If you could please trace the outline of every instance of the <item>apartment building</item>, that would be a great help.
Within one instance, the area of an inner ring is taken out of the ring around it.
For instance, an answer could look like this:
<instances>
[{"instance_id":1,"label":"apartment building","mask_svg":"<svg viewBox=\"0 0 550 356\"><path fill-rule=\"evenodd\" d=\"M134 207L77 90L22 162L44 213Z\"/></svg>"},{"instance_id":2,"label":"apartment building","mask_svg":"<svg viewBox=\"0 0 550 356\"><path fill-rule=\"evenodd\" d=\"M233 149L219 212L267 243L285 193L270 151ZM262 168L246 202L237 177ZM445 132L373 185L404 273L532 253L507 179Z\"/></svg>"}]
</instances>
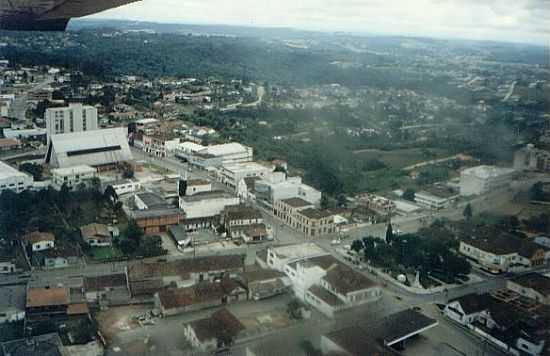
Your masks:
<instances>
[{"instance_id":1,"label":"apartment building","mask_svg":"<svg viewBox=\"0 0 550 356\"><path fill-rule=\"evenodd\" d=\"M28 189L31 189L33 185L33 178L29 175L19 171L16 169L5 163L0 161L0 193L5 190L11 190L17 193L21 192Z\"/></svg>"},{"instance_id":2,"label":"apartment building","mask_svg":"<svg viewBox=\"0 0 550 356\"><path fill-rule=\"evenodd\" d=\"M47 136L48 143L53 135L75 132L98 130L99 126L98 121L97 109L93 107L75 103L71 103L68 107L64 107L50 108L46 109L45 116Z\"/></svg>"},{"instance_id":3,"label":"apartment building","mask_svg":"<svg viewBox=\"0 0 550 356\"><path fill-rule=\"evenodd\" d=\"M515 175L515 170L512 168L505 168L493 166L482 165L480 166L469 168L461 172L460 181L460 195L463 196L480 195L496 189L502 188L509 184Z\"/></svg>"}]
</instances>

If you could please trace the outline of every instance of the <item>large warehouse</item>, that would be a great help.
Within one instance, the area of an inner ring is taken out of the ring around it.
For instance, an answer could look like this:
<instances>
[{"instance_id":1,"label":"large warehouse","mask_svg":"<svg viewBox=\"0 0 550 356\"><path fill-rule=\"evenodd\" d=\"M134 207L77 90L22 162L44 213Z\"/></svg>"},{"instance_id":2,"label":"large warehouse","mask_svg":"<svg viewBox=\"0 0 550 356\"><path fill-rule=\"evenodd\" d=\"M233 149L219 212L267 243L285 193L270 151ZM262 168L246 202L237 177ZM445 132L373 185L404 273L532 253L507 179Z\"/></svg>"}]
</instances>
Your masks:
<instances>
[{"instance_id":1,"label":"large warehouse","mask_svg":"<svg viewBox=\"0 0 550 356\"><path fill-rule=\"evenodd\" d=\"M46 163L55 168L63 168L81 165L88 165L98 168L107 167L122 162L132 160L132 155L128 144L126 128L113 128L108 129L53 135L51 138L46 157Z\"/></svg>"}]
</instances>

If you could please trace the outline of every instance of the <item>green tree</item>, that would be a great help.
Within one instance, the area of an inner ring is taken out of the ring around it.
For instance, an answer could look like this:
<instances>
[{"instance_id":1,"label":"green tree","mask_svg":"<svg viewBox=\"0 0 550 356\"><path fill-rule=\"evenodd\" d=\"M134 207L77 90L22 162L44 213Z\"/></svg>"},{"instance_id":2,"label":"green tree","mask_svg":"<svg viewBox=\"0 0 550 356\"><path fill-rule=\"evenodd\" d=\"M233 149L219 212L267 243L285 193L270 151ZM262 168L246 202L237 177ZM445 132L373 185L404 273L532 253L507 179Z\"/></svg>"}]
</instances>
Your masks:
<instances>
[{"instance_id":1,"label":"green tree","mask_svg":"<svg viewBox=\"0 0 550 356\"><path fill-rule=\"evenodd\" d=\"M473 211L472 207L470 203L468 203L463 211L463 215L466 220L469 221L472 219L473 215Z\"/></svg>"},{"instance_id":2,"label":"green tree","mask_svg":"<svg viewBox=\"0 0 550 356\"><path fill-rule=\"evenodd\" d=\"M385 237L386 244L392 244L394 240L394 236L393 229L391 222L390 222L387 227Z\"/></svg>"},{"instance_id":3,"label":"green tree","mask_svg":"<svg viewBox=\"0 0 550 356\"><path fill-rule=\"evenodd\" d=\"M361 240L354 240L351 245L351 250L352 250L358 253L364 248L363 243Z\"/></svg>"},{"instance_id":4,"label":"green tree","mask_svg":"<svg viewBox=\"0 0 550 356\"><path fill-rule=\"evenodd\" d=\"M168 252L162 246L162 240L160 236L150 236L143 239L137 250L136 254L146 257L152 257L164 255Z\"/></svg>"},{"instance_id":5,"label":"green tree","mask_svg":"<svg viewBox=\"0 0 550 356\"><path fill-rule=\"evenodd\" d=\"M41 165L40 164L32 163L24 163L19 166L19 169L23 172L29 173L33 178L36 181L41 181L43 177L43 169Z\"/></svg>"},{"instance_id":6,"label":"green tree","mask_svg":"<svg viewBox=\"0 0 550 356\"><path fill-rule=\"evenodd\" d=\"M132 240L133 241L139 246L143 237L144 237L144 230L139 226L135 220L132 219L128 221L128 225L125 231L125 236L128 240Z\"/></svg>"},{"instance_id":7,"label":"green tree","mask_svg":"<svg viewBox=\"0 0 550 356\"><path fill-rule=\"evenodd\" d=\"M543 183L539 181L532 186L529 191L529 195L531 200L540 201L545 201L547 197L544 191L544 187Z\"/></svg>"},{"instance_id":8,"label":"green tree","mask_svg":"<svg viewBox=\"0 0 550 356\"><path fill-rule=\"evenodd\" d=\"M115 190L112 185L108 185L105 190L104 193L105 198L109 200L113 205L114 206L118 201L118 196Z\"/></svg>"},{"instance_id":9,"label":"green tree","mask_svg":"<svg viewBox=\"0 0 550 356\"><path fill-rule=\"evenodd\" d=\"M402 196L403 199L410 201L415 201L415 190L411 188L407 188L404 192Z\"/></svg>"}]
</instances>

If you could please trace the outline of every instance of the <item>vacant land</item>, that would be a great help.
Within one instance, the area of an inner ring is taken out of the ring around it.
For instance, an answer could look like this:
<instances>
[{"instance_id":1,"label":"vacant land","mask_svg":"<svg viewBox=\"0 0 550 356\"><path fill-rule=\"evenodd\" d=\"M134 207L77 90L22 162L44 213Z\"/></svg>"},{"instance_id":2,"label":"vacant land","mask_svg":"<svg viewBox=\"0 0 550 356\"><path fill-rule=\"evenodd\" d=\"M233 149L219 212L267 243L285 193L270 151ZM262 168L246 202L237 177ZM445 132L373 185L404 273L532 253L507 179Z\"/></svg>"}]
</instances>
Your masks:
<instances>
[{"instance_id":1,"label":"vacant land","mask_svg":"<svg viewBox=\"0 0 550 356\"><path fill-rule=\"evenodd\" d=\"M418 163L429 160L441 158L448 156L449 152L439 149L431 149L416 148L412 149L402 149L389 151L385 151L376 149L369 149L353 151L353 154L366 159L377 159L383 162L389 167L399 169Z\"/></svg>"}]
</instances>

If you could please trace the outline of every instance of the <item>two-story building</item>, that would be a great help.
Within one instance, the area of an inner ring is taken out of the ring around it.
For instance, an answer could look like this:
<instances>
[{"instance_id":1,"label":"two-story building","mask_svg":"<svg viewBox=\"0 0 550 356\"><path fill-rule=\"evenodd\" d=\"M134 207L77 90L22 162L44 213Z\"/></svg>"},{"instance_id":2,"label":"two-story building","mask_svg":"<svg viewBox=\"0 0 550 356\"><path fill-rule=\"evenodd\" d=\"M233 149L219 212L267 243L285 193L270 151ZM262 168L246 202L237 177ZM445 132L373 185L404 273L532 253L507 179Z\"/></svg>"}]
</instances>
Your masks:
<instances>
[{"instance_id":1,"label":"two-story building","mask_svg":"<svg viewBox=\"0 0 550 356\"><path fill-rule=\"evenodd\" d=\"M52 179L52 185L55 189L60 190L64 184L70 190L78 190L82 188L86 188L90 187L92 181L97 175L97 169L90 166L84 165L75 166L64 168L51 169Z\"/></svg>"},{"instance_id":2,"label":"two-story building","mask_svg":"<svg viewBox=\"0 0 550 356\"><path fill-rule=\"evenodd\" d=\"M512 291L520 295L536 301L541 304L550 305L550 277L537 273L527 273L529 274L524 274L507 281L507 288Z\"/></svg>"},{"instance_id":3,"label":"two-story building","mask_svg":"<svg viewBox=\"0 0 550 356\"><path fill-rule=\"evenodd\" d=\"M315 238L320 236L334 233L337 231L334 219L334 214L328 211L315 208L313 204L301 198L288 198L290 199L279 200L274 203L274 215L283 221L287 225L294 229L299 231L309 238Z\"/></svg>"}]
</instances>

